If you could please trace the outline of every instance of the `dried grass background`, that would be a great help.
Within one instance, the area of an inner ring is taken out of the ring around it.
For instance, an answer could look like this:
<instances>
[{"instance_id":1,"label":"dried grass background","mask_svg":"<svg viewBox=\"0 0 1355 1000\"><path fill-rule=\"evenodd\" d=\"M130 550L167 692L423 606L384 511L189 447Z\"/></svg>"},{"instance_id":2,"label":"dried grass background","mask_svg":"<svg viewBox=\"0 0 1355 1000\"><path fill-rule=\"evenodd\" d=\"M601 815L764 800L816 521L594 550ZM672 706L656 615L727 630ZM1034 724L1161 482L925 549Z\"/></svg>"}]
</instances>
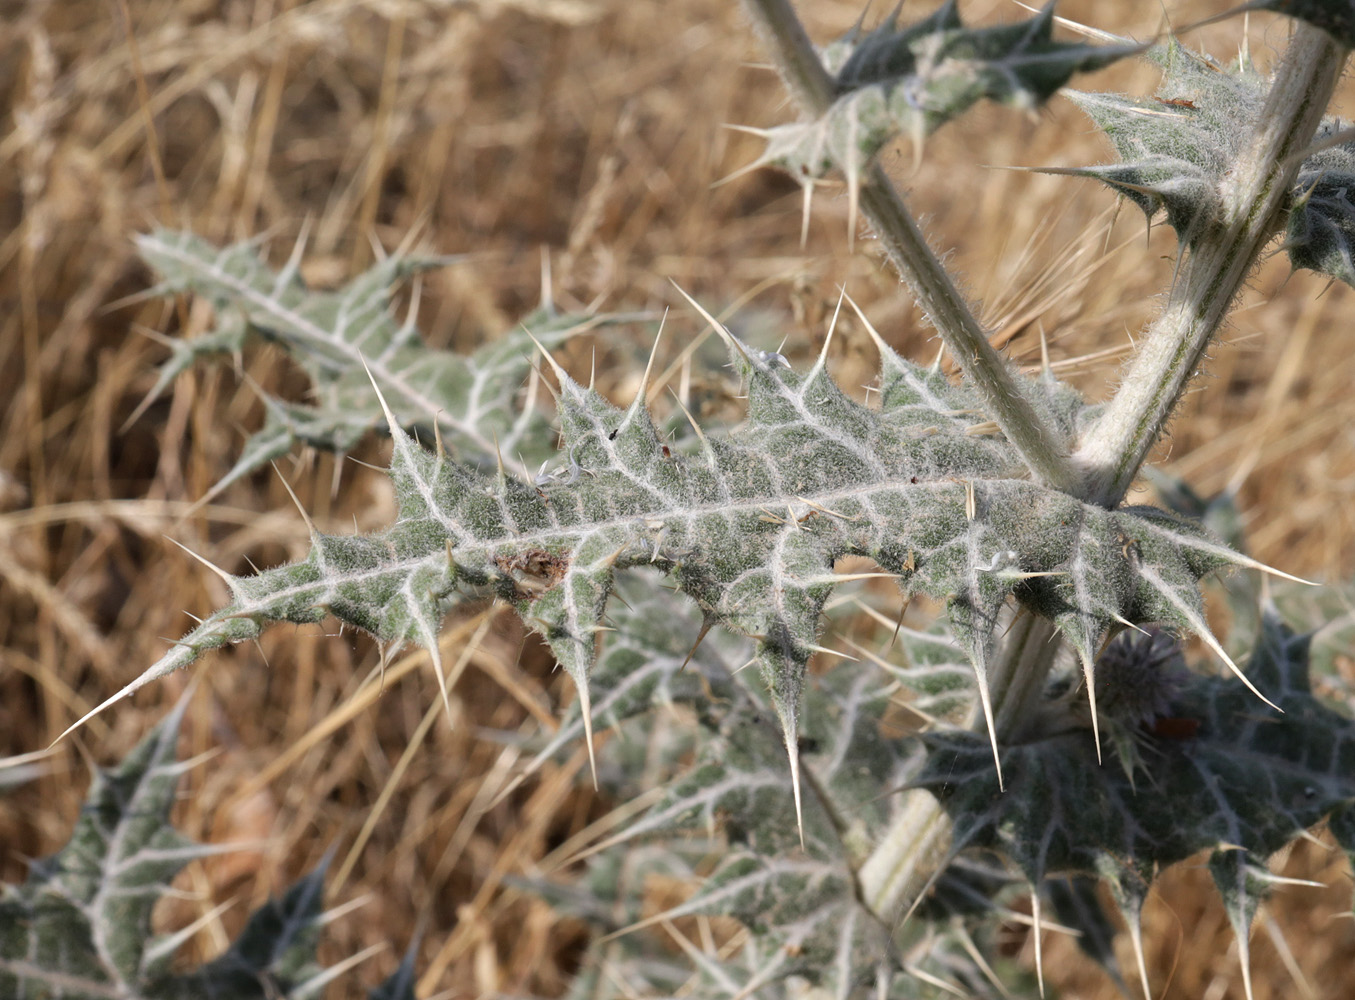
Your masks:
<instances>
[{"instance_id":1,"label":"dried grass background","mask_svg":"<svg viewBox=\"0 0 1355 1000\"><path fill-rule=\"evenodd\" d=\"M36 750L145 667L199 614L223 600L220 585L169 538L236 572L302 555L307 534L276 473L258 474L190 513L263 417L253 388L229 368L199 368L124 430L165 351L137 329L193 333L210 318L185 302L109 306L149 285L129 238L155 224L186 226L219 242L272 232L275 260L309 219L308 280L333 285L413 233L426 248L469 256L425 280L422 327L431 344L470 349L536 304L542 248L549 252L559 302L659 310L679 302L670 280L753 329L781 328L792 356L816 351L842 283L890 341L919 360L935 355L928 329L864 239L848 250L845 198L820 194L807 247L800 249L798 189L770 171L711 187L756 154L756 141L721 124L773 124L790 114L735 4L716 0L31 0L5 3L0 30L0 756ZM331 902L368 900L329 927L321 957L331 964L376 943L391 946L333 986L330 997L355 998L388 971L421 925L420 995L560 994L584 944L584 930L508 884L557 863L562 847L610 808L582 787L578 764L549 768L491 808L517 761L492 734L549 727L573 693L510 613L492 610L448 624L444 658L462 663L447 725L423 654L389 663L382 688L372 642L317 630L275 629L261 643L208 656L186 726L184 754L215 753L187 777L178 823L201 841L267 840L265 846L192 867L159 917L179 927L231 898L238 902L193 940L193 959L221 950L250 909L337 846ZM1041 329L1056 364L1101 394L1170 276L1175 241L1088 184L984 167L1093 163L1109 151L1072 107L1058 101L1035 120L987 107L936 135L918 173L905 147L888 162L1014 358L1038 364ZM1294 572L1341 581L1355 568L1355 393L1351 392L1352 293L1274 262L1260 271L1158 457L1205 493L1239 480L1255 556ZM1283 871L1331 882L1332 890L1285 889L1252 935L1257 998L1351 996L1355 987L1348 875L1335 853L1300 843ZM49 759L44 777L0 799L0 879L21 881L26 862L63 844L88 781L88 763L117 760L182 692L187 676L160 683L93 721ZM1203 872L1182 866L1153 894L1147 916L1154 983L1170 998L1241 998L1235 945ZM380 528L393 514L382 477L348 461L332 497L333 458L303 454L280 468L322 528ZM595 337L600 385L626 400L653 330ZM1046 972L1063 997L1111 998L1112 985L1065 941L1047 942ZM1161 27L1158 5L1066 0L1060 13L1143 38ZM243 375L281 392L305 389L272 349L246 356ZM859 14L858 2L804 2L814 37L844 30ZM873 361L861 330L848 322L835 351L847 383ZM1286 22L1257 16L1250 23L1251 50L1264 65L1285 42ZM1150 91L1152 70L1119 66L1079 85ZM1194 33L1192 42L1230 56L1243 38L1240 19ZM663 363L704 326L687 308L674 308ZM1018 16L1013 4L973 0L962 7L970 19ZM1223 4L1179 3L1178 24L1217 11ZM565 361L586 374L593 343L573 345ZM381 463L380 440L356 457Z\"/></svg>"}]
</instances>

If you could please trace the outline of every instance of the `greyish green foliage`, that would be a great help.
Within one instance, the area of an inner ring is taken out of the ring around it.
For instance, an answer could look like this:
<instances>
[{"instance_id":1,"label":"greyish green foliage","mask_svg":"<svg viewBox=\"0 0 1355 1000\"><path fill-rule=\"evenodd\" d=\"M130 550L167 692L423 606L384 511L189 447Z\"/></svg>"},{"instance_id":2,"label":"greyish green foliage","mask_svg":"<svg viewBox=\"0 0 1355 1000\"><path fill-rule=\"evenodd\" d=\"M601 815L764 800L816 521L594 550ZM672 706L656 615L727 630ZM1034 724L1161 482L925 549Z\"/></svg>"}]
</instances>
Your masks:
<instances>
[{"instance_id":1,"label":"greyish green foliage","mask_svg":"<svg viewBox=\"0 0 1355 1000\"><path fill-rule=\"evenodd\" d=\"M274 272L259 256L254 242L219 249L191 233L160 230L137 239L140 254L162 277L157 289L165 293L194 292L211 302L217 311L217 328L194 339L168 341L172 351L148 399L156 398L171 381L201 358L221 354L239 355L251 333L280 345L311 379L313 402L299 405L265 395L267 423L245 443L241 456L213 492L288 452L298 442L346 453L372 428L383 425L383 414L371 388L375 383L404 428L433 428L448 448L466 461L492 465L499 459L520 471L550 454L548 422L534 406L518 406L516 393L531 370L537 343L550 348L583 331L625 317L557 315L548 302L506 335L485 337L483 346L467 357L426 347L416 327L413 311L402 325L392 317L391 288L408 275L447 263L446 259L391 255L334 292L308 290L300 277L301 241L281 272Z\"/></svg>"},{"instance_id":2,"label":"greyish green foliage","mask_svg":"<svg viewBox=\"0 0 1355 1000\"><path fill-rule=\"evenodd\" d=\"M253 639L271 622L315 623L331 614L386 641L413 641L436 651L438 627L449 610L468 597L490 592L510 601L545 639L585 696L614 571L631 566L653 566L697 602L709 622L758 639L757 659L792 751L806 666L818 645L820 611L839 580L832 566L842 555L868 555L905 591L945 600L953 633L972 662L984 699L989 648L999 612L1010 596L1053 621L1080 654L1086 669L1107 633L1121 621L1158 621L1206 633L1197 582L1204 573L1244 560L1182 520L1148 507L1107 510L1028 482L1007 442L986 435L976 399L938 374L908 363L882 344L877 409L854 402L833 383L822 360L802 376L777 355L750 350L722 329L747 392L748 421L725 440L704 438L704 452L689 456L665 448L645 409L643 385L632 406L621 410L557 370L564 466L532 485L514 478L489 476L419 447L389 414L395 444L391 468L400 510L395 526L371 538L315 534L311 555L301 563L246 577L226 576L235 601L206 619L117 698L223 644ZM1081 407L1070 389L1044 379L1026 384L1032 399L1070 436L1076 432Z\"/></svg>"},{"instance_id":3,"label":"greyish green foliage","mask_svg":"<svg viewBox=\"0 0 1355 1000\"><path fill-rule=\"evenodd\" d=\"M1246 61L1226 68L1208 57L1192 52L1173 39L1149 51L1150 58L1163 69L1163 77L1155 98L1143 99L1114 94L1069 92L1065 95L1084 110L1111 141L1123 162L1116 165L1069 169L1067 173L1096 178L1116 189L1141 208L1149 218L1162 209L1181 242L1190 245L1204 235L1204 227L1216 218L1219 201L1218 186L1248 132L1237 123L1255 121L1264 100L1266 80Z\"/></svg>"},{"instance_id":4,"label":"greyish green foliage","mask_svg":"<svg viewBox=\"0 0 1355 1000\"><path fill-rule=\"evenodd\" d=\"M192 860L233 849L195 844L172 827L168 816L186 766L176 760L179 726L188 703L186 697L115 769L98 771L68 843L54 856L33 862L24 885L0 887L0 996L10 1000L301 1000L319 997L334 974L314 963L315 948L323 921L323 866L253 913L231 947L219 957L190 971L176 971L171 960L188 935L152 936L151 910L170 889L171 879ZM382 986L381 1000L414 1000L407 981L398 972Z\"/></svg>"},{"instance_id":5,"label":"greyish green foliage","mask_svg":"<svg viewBox=\"0 0 1355 1000\"><path fill-rule=\"evenodd\" d=\"M918 141L984 98L1031 110L1049 99L1075 73L1099 69L1139 49L1136 45L1097 46L1053 39L1053 2L1029 20L994 27L966 28L961 21L955 0L949 0L936 13L914 24L899 27L897 10L870 32L863 32L861 23L841 39L825 47L821 55L839 96L827 113L818 119L769 129L767 149L757 163L783 167L804 184L840 169L853 183L867 163L894 137L905 134Z\"/></svg>"},{"instance_id":6,"label":"greyish green foliage","mask_svg":"<svg viewBox=\"0 0 1355 1000\"><path fill-rule=\"evenodd\" d=\"M1212 851L1210 867L1238 934L1245 961L1247 930L1258 902L1276 879L1264 868L1265 859L1330 814L1343 814L1355 805L1355 723L1314 696L1308 678L1309 636L1292 634L1271 610L1265 614L1245 674L1284 714L1258 713L1256 696L1238 679L1181 674L1161 693L1165 703L1155 714L1158 736L1144 746L1145 767L1137 782L1118 768L1101 767L1077 747L1084 729L1046 721L1037 737L1003 749L1006 794L999 794L985 741L970 734L938 733L925 736L931 757L918 782L934 791L954 819L957 844L1000 849L1035 886L1054 873L1100 877L1119 887L1118 903L1133 926L1152 872L1204 850ZM1137 662L1124 656L1115 668L1134 675L1123 682L1149 691L1165 681L1156 655ZM1346 851L1355 850L1350 830L1332 828Z\"/></svg>"},{"instance_id":7,"label":"greyish green foliage","mask_svg":"<svg viewBox=\"0 0 1355 1000\"><path fill-rule=\"evenodd\" d=\"M273 622L317 623L331 615L391 643L421 643L436 657L439 625L459 605L493 596L513 604L579 686L580 703L534 764L608 727L596 773L600 784L622 796L659 789L654 802L571 882L538 886L611 937L593 941L572 995L595 1000L622 992L698 997L907 996L1005 994L979 957L1009 895L1026 891L1083 934L1083 948L1120 978L1096 885L1105 885L1134 930L1155 871L1203 849L1245 951L1246 930L1269 883L1265 857L1324 818L1345 850L1355 851L1355 724L1314 696L1307 673L1317 639L1288 632L1246 579L1229 602L1236 622L1255 622L1255 638L1231 637L1243 673L1206 626L1199 581L1219 568L1244 565L1236 511L1177 486L1162 491L1175 513L1145 506L1099 506L1035 482L976 391L902 359L877 338L881 366L868 404L845 395L819 360L804 372L720 328L748 404L745 423L725 433L697 427L689 449L665 440L646 409L647 372L632 404L620 409L555 366L558 452L543 419L508 402L530 366L525 331L462 359L430 351L389 317L389 285L418 262L392 258L338 293L309 294L296 279L297 258L275 276L248 246L216 250L185 234L156 234L142 244L170 290L193 288L213 299L222 327L175 352L158 389L200 354L237 350L251 327L279 341L311 374L318 402L302 409L275 404L257 455L297 438L341 450L381 416L394 439L390 471L400 511L394 525L370 536L314 535L305 560L245 577L222 572L233 596L106 705L216 647L255 638ZM1034 107L1070 78L1136 49L1054 42L1052 8L1007 28L965 29L952 2L918 24L856 31L820 53L839 98L820 120L773 130L762 163L782 164L804 185L836 167L856 186L866 163L898 132L922 136L983 97ZM1215 232L1220 186L1263 102L1267 82L1245 62L1226 69L1173 43L1152 52L1166 72L1157 100L1086 94L1077 99L1118 145L1124 164L1081 170L1167 217L1184 245L1206 245ZM870 661L811 670L834 590L863 576L836 570L842 557L867 556L905 595L935 599L946 614L931 630L896 629L902 663L881 642L847 640ZM1282 220L1293 262L1353 280L1345 186L1355 153L1339 144L1305 162ZM919 804L950 837L928 858L912 918L901 926L866 874ZM1059 456L1077 454L1099 412L1051 376L1015 382ZM1013 677L1030 665L994 656L1013 652L1039 662L999 745L988 676L996 662ZM682 917L733 915L746 929L736 948L700 948L682 935ZM1191 672L1174 638L1196 632L1228 663L1232 677ZM653 918L645 886L663 877L696 884L686 900ZM1339 33L1348 4L1268 3ZM996 640L1010 605L1053 626L1021 624L1042 648ZM906 701L919 738L889 738L885 729L894 699ZM661 923L692 963L632 933L638 923ZM575 328L541 315L525 324L549 347ZM407 430L435 421L450 449L427 450ZM547 466L494 467L494 441ZM788 13L768 0L768 20Z\"/></svg>"},{"instance_id":8,"label":"greyish green foliage","mask_svg":"<svg viewBox=\"0 0 1355 1000\"><path fill-rule=\"evenodd\" d=\"M1243 55L1235 64L1223 65L1172 40L1151 50L1148 56L1164 70L1156 98L1145 100L1116 94L1068 92L1070 96L1110 138L1123 162L1117 164L1052 171L1095 178L1112 187L1141 208L1150 219L1161 209L1183 245L1194 246L1219 219L1220 187L1263 107L1268 82ZM1349 194L1355 184L1355 141L1344 141L1323 150L1320 145L1345 128L1340 121L1328 118L1316 139L1318 150L1305 158L1296 180L1287 214L1285 246L1293 267L1313 270L1355 285L1355 205Z\"/></svg>"},{"instance_id":9,"label":"greyish green foliage","mask_svg":"<svg viewBox=\"0 0 1355 1000\"><path fill-rule=\"evenodd\" d=\"M904 786L922 761L920 744L887 736L882 726L896 675L842 663L807 687L800 747L805 784L803 848L799 842L777 717L764 687L741 668L752 652L750 642L714 633L686 657L702 622L695 607L674 607L666 595L625 574L609 606L610 635L592 678L595 718L616 733L598 756L603 788L623 800L659 785L660 799L589 859L586 873L568 883L533 882L533 887L566 912L587 920L604 934L621 936L593 943L571 998L615 997L618 980L634 995L680 995L712 1000L734 996L752 982L764 997L795 997L797 982L811 981L841 996L864 984L914 997L946 995L939 986L926 987L918 974L964 989L970 996L998 996L955 935L942 931L908 935L896 943L857 898L852 871L898 809L898 797L884 792ZM695 914L734 916L756 933L747 946L723 957L684 945L696 967L681 965L638 928ZM963 913L974 928L997 922L992 890L1014 881L965 857L956 860L927 911L932 920ZM655 877L700 885L684 902L657 915L646 915L645 886ZM539 755L562 752L583 733L577 710ZM694 720L665 727L676 706L688 706ZM930 644L953 649L943 637L926 637ZM985 892L974 894L971 886L984 879Z\"/></svg>"}]
</instances>

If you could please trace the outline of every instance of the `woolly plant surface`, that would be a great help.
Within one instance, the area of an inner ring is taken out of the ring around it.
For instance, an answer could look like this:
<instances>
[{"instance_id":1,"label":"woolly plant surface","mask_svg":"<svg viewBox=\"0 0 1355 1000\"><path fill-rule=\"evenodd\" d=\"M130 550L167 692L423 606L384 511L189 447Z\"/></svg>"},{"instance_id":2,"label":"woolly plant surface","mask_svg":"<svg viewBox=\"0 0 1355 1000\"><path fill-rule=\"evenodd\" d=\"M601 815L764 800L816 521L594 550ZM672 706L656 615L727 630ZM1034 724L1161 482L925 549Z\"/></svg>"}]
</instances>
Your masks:
<instances>
[{"instance_id":1,"label":"woolly plant surface","mask_svg":"<svg viewBox=\"0 0 1355 1000\"><path fill-rule=\"evenodd\" d=\"M186 972L173 963L175 953L193 930L163 937L152 934L152 909L169 890L173 877L192 860L234 849L195 844L172 826L169 816L180 778L189 765L176 761L179 727L188 703L186 697L114 769L98 770L68 843L56 855L33 862L25 884L0 887L0 996L15 1000L300 1000L317 997L344 968L324 969L315 963L315 949L326 915L323 908L323 868L312 873L253 913L226 953ZM414 1000L407 969L403 979L399 971L372 994L385 1000Z\"/></svg>"},{"instance_id":2,"label":"woolly plant surface","mask_svg":"<svg viewBox=\"0 0 1355 1000\"><path fill-rule=\"evenodd\" d=\"M225 354L239 356L250 337L260 336L280 346L311 380L311 401L297 404L265 394L266 424L246 442L237 463L213 489L213 493L289 451L298 442L337 452L349 451L371 428L386 425L373 385L377 386L401 427L426 429L466 462L492 465L501 460L520 472L549 456L551 437L547 420L529 398L522 406L515 402L540 344L551 348L582 331L626 317L558 315L548 302L511 331L485 337L482 346L468 356L429 348L416 328L414 307L403 324L394 319L391 297L394 286L414 273L449 263L442 258L389 255L336 291L309 290L300 276L301 241L282 270L274 272L261 258L255 241L218 248L189 232L161 230L137 238L141 255L162 277L155 290L164 293L192 292L213 303L217 322L210 332L187 340L169 340L172 356L163 366L147 400L156 398L172 380L202 358Z\"/></svg>"},{"instance_id":3,"label":"woolly plant surface","mask_svg":"<svg viewBox=\"0 0 1355 1000\"><path fill-rule=\"evenodd\" d=\"M1099 179L1139 206L1150 219L1161 209L1183 245L1194 246L1218 220L1221 187L1261 115L1269 83L1245 56L1226 66L1173 40L1149 51L1149 58L1163 69L1163 77L1155 98L1143 99L1119 94L1066 92L1111 139L1121 163L1054 171ZM1312 270L1355 286L1355 203L1349 193L1355 189L1355 141L1345 136L1346 126L1336 118L1327 118L1315 138L1313 149L1303 160L1283 216L1284 246L1293 267Z\"/></svg>"},{"instance_id":4,"label":"woolly plant surface","mask_svg":"<svg viewBox=\"0 0 1355 1000\"><path fill-rule=\"evenodd\" d=\"M1091 684L1091 658L1119 622L1162 622L1207 634L1197 585L1201 575L1231 563L1252 564L1184 520L1148 506L1106 510L1030 482L1009 443L994 434L977 399L936 372L909 364L882 343L875 406L854 402L831 380L822 355L807 373L796 372L780 354L752 350L718 325L747 393L747 421L724 437L700 432L698 450L686 455L661 439L644 404L645 385L624 410L555 369L562 448L553 471L529 483L503 473L487 474L420 447L388 405L385 412L395 444L390 468L400 512L388 530L369 536L314 535L305 560L245 578L222 573L234 596L108 703L224 644L253 639L271 622L316 623L332 615L388 642L418 642L436 654L439 625L452 607L490 593L512 602L579 685L588 722L588 684L614 573L629 566L652 566L696 602L707 624L756 638L756 658L780 722L794 777L799 708L807 663L819 647L820 611L842 577L833 566L844 555L867 555L907 593L944 600L953 634L971 662L992 738L987 676L991 642L999 614L1010 597L1052 620L1079 653ZM1021 382L1032 404L1070 440L1077 432L1084 406L1073 390L1050 378Z\"/></svg>"},{"instance_id":5,"label":"woolly plant surface","mask_svg":"<svg viewBox=\"0 0 1355 1000\"><path fill-rule=\"evenodd\" d=\"M962 656L944 630L899 633L906 666L886 661L837 664L808 678L799 746L805 785L803 846L796 838L774 707L762 686L741 670L748 643L714 638L686 659L686 634L700 619L667 607L662 594L625 579L611 612L618 642L608 643L594 676L598 713L616 733L599 754L604 787L622 800L662 788L652 805L606 843L575 883L534 886L565 910L592 923L598 932L572 996L603 997L616 984L598 971L609 968L638 995L680 995L727 1000L755 982L769 996L795 996L793 982L804 979L836 996L1002 995L963 946L1004 920L1004 901L1023 891L1080 934L1079 945L1124 984L1113 950L1114 924L1096 888L1105 882L1138 950L1141 907L1157 871L1203 851L1240 942L1246 970L1248 928L1260 902L1284 881L1266 869L1269 856L1326 818L1341 847L1355 853L1355 723L1314 695L1309 678L1311 635L1296 635L1265 605L1250 643L1247 679L1285 711L1267 711L1242 679L1192 671L1169 635L1125 632L1096 663L1107 747L1129 750L1100 766L1090 751L1085 697L1071 676L1058 674L1037 723L1003 748L1006 791L1000 790L983 737L939 721L917 741L888 735L886 717L898 682L919 692L908 704L915 712L973 700L973 685L958 669ZM906 802L899 790L929 788L945 806L956 827L951 854L915 918L891 935L859 901L854 872ZM691 966L683 967L639 929L661 924L681 943L672 922L696 914L736 916L751 932L743 949L705 951L686 941ZM654 878L696 887L684 901L656 915L643 888ZM695 719L672 720L673 704L690 704ZM577 709L566 729L578 736ZM544 752L565 750L557 737Z\"/></svg>"},{"instance_id":6,"label":"woolly plant surface","mask_svg":"<svg viewBox=\"0 0 1355 1000\"><path fill-rule=\"evenodd\" d=\"M961 20L955 0L949 0L938 11L916 23L899 26L897 10L868 33L859 24L844 37L827 45L821 54L825 69L831 75L836 98L825 114L800 123L779 126L766 131L767 149L749 170L768 164L783 167L804 185L840 169L854 187L864 168L889 141L903 134L917 142L984 98L1028 110L1045 102L1076 73L1100 69L1142 48L1132 43L1104 46L1055 40L1052 2L1031 19L998 26L968 28Z\"/></svg>"},{"instance_id":7,"label":"woolly plant surface","mask_svg":"<svg viewBox=\"0 0 1355 1000\"><path fill-rule=\"evenodd\" d=\"M805 783L803 845L799 840L777 716L764 685L743 667L752 651L749 640L717 632L686 656L701 619L695 607L674 607L670 596L631 573L622 574L609 608L612 626L592 678L595 718L614 732L599 753L599 780L610 796L625 801L647 793L653 804L591 854L584 871L568 881L533 880L528 886L597 930L569 997L601 1000L621 989L637 996L735 997L751 983L766 997L795 996L795 982L809 980L835 996L855 995L859 988L903 990L906 997L944 995L941 982L985 998L992 994L980 970L942 919L896 937L857 897L855 870L900 808L901 797L890 792L904 786L927 761L921 743L892 735L883 724L896 688L894 673L871 664L842 662L807 683L799 746ZM926 911L927 918L964 915L969 934L996 923L998 908L988 894L982 907L961 898L961 887L981 876L987 890L1025 883L966 857L953 860ZM695 915L734 916L751 932L742 947L703 949L674 929L674 922ZM645 889L658 881L695 887L683 901L657 914ZM563 756L583 731L577 707L539 754ZM940 649L948 644L944 636L904 632L904 639ZM678 939L691 962L674 962L671 941Z\"/></svg>"},{"instance_id":8,"label":"woolly plant surface","mask_svg":"<svg viewBox=\"0 0 1355 1000\"><path fill-rule=\"evenodd\" d=\"M1291 632L1271 607L1264 610L1246 669L1247 680L1284 712L1259 711L1255 695L1240 680L1185 671L1169 677L1155 657L1124 657L1117 664L1128 707L1143 708L1147 693L1161 702L1142 719L1134 709L1120 716L1120 722L1152 724L1137 731L1142 766L1133 770L1102 766L1082 747L1085 729L1048 719L1041 734L1002 749L1006 790L1000 795L983 739L955 730L924 735L930 758L915 783L934 792L954 821L956 848L997 850L1036 888L1055 875L1106 880L1139 948L1139 910L1156 871L1207 849L1210 869L1238 939L1244 976L1247 970L1248 930L1258 904L1280 880L1264 866L1271 855L1325 818L1342 849L1355 856L1355 723L1313 695L1309 677L1310 635ZM1068 920L1092 928L1105 922L1094 917L1093 897L1086 897L1082 919L1069 909ZM1113 955L1097 955L1095 933L1086 949L1113 969ZM1116 716L1114 700L1107 697L1107 716Z\"/></svg>"}]
</instances>

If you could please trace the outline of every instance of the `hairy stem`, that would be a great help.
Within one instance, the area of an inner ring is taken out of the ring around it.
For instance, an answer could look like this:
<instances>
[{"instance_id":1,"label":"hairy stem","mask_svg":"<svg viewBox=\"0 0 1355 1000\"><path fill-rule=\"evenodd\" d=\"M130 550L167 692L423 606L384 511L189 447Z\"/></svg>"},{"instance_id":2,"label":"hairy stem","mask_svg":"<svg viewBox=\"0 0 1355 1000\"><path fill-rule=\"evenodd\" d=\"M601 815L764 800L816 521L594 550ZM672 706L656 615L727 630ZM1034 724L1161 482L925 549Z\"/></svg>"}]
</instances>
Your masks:
<instances>
[{"instance_id":1,"label":"hairy stem","mask_svg":"<svg viewBox=\"0 0 1355 1000\"><path fill-rule=\"evenodd\" d=\"M876 163L865 170L860 183L860 207L894 265L967 378L982 393L994 421L1020 453L1032 473L1045 484L1071 493L1080 481L1056 432L1042 419L1019 388L1010 368L988 341L987 335L931 249L896 189ZM835 86L788 0L744 0L767 51L801 110L814 116L825 114L835 99Z\"/></svg>"},{"instance_id":2,"label":"hairy stem","mask_svg":"<svg viewBox=\"0 0 1355 1000\"><path fill-rule=\"evenodd\" d=\"M1204 359L1205 353L1263 247L1276 233L1305 149L1316 132L1342 70L1346 51L1323 30L1300 23L1277 72L1261 118L1246 150L1229 175L1218 222L1201 237L1180 271L1167 304L1123 376L1119 389L1073 459L1086 475L1082 498L1112 508L1121 501L1157 439L1161 436L1177 402Z\"/></svg>"},{"instance_id":3,"label":"hairy stem","mask_svg":"<svg viewBox=\"0 0 1355 1000\"><path fill-rule=\"evenodd\" d=\"M906 792L902 807L888 830L856 874L862 902L891 927L905 916L908 910L929 888L938 872L948 864L952 857L953 824L938 799L928 791L915 789Z\"/></svg>"},{"instance_id":4,"label":"hairy stem","mask_svg":"<svg viewBox=\"0 0 1355 1000\"><path fill-rule=\"evenodd\" d=\"M953 826L943 804L929 791L909 790L891 826L856 873L862 900L883 920L891 924L903 917L929 888L936 876L954 858ZM995 711L996 734L1000 744L1009 742L1031 716L1032 705L1041 695L1060 646L1053 625L1046 619L1025 615L1011 625L990 669L990 688ZM984 720L976 705L968 724L973 731L987 733Z\"/></svg>"}]
</instances>

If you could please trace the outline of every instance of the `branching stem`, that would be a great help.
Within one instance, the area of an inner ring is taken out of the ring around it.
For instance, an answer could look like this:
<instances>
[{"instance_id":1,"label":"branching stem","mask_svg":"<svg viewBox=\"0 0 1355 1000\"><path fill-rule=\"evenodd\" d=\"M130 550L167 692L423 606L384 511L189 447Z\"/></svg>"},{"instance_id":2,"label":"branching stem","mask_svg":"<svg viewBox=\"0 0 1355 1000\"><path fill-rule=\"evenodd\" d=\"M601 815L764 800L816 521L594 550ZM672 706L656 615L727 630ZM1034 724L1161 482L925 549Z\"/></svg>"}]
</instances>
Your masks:
<instances>
[{"instance_id":1,"label":"branching stem","mask_svg":"<svg viewBox=\"0 0 1355 1000\"><path fill-rule=\"evenodd\" d=\"M971 384L983 395L993 420L1021 454L1031 472L1045 485L1073 493L1080 480L1056 432L1041 418L1021 390L1009 366L989 342L986 333L930 247L896 189L876 163L865 169L860 184L860 207L894 265ZM809 115L824 115L835 100L835 87L788 0L744 0L765 47L795 100Z\"/></svg>"},{"instance_id":2,"label":"branching stem","mask_svg":"<svg viewBox=\"0 0 1355 1000\"><path fill-rule=\"evenodd\" d=\"M1166 425L1265 244L1274 237L1303 157L1295 155L1311 144L1344 65L1345 51L1323 30L1300 23L1277 71L1257 128L1222 190L1223 205L1218 222L1202 235L1182 267L1167 304L1123 375L1121 386L1073 458L1084 471L1083 499L1112 509L1121 501Z\"/></svg>"},{"instance_id":3,"label":"branching stem","mask_svg":"<svg viewBox=\"0 0 1355 1000\"><path fill-rule=\"evenodd\" d=\"M1043 483L1109 508L1118 505L1160 434L1263 247L1274 236L1302 157L1294 156L1311 142L1340 75L1346 52L1323 31L1300 23L1278 71L1261 120L1242 158L1230 173L1219 221L1199 241L1181 270L1169 301L1128 370L1119 391L1071 461L1064 453L1054 432L1035 412L922 235L898 193L876 164L867 169L861 181L860 206L892 261L969 380L983 394L994 420ZM910 792L891 827L856 874L862 898L883 920L894 921L910 910L954 854L953 829L941 803L928 793ZM1058 647L1049 624L1031 619L1016 624L999 648L990 675L999 742L1016 730L1040 696ZM788 0L745 0L745 5L787 87L804 112L821 116L836 99L834 86Z\"/></svg>"}]
</instances>

